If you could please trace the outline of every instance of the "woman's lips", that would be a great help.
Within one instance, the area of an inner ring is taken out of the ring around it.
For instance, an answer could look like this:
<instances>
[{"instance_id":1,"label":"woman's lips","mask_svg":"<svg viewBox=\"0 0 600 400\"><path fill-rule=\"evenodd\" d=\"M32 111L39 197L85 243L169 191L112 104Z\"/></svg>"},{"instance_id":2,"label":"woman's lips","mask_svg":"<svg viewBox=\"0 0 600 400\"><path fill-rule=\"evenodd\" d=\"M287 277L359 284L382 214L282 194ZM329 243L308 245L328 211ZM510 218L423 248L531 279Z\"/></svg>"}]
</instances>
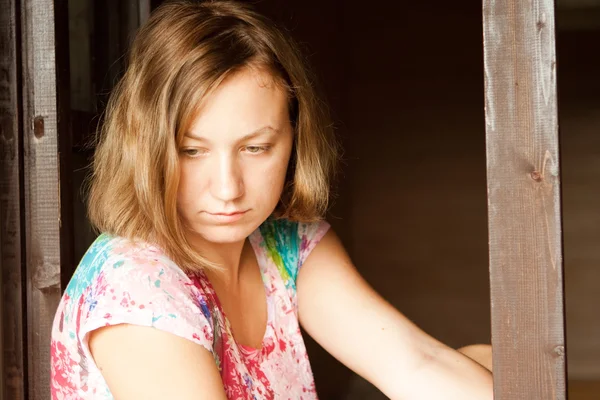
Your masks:
<instances>
[{"instance_id":1,"label":"woman's lips","mask_svg":"<svg viewBox=\"0 0 600 400\"><path fill-rule=\"evenodd\" d=\"M220 212L214 213L209 212L205 213L209 216L209 218L217 222L224 223L228 223L235 222L239 220L246 214L247 210L246 211L226 212Z\"/></svg>"}]
</instances>

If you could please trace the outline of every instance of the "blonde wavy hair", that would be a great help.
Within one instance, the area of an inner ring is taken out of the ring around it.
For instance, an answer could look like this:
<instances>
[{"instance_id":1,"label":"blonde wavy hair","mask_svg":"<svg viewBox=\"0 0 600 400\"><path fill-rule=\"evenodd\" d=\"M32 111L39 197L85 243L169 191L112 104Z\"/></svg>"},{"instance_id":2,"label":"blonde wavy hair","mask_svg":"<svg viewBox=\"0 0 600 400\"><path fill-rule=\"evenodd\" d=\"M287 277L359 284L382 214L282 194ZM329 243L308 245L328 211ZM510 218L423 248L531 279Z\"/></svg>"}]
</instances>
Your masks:
<instances>
[{"instance_id":1,"label":"blonde wavy hair","mask_svg":"<svg viewBox=\"0 0 600 400\"><path fill-rule=\"evenodd\" d=\"M149 241L160 245L183 269L217 268L191 247L184 234L184 229L177 210L177 193L179 181L179 165L178 146L204 101L226 77L245 68L261 68L272 73L273 78L289 93L289 110L294 133L294 144L285 185L281 200L274 213L275 217L307 222L322 218L328 206L331 179L338 156L338 149L326 109L315 92L313 80L297 47L284 31L246 5L230 1L201 1L171 1L159 7L137 34L130 50L127 69L111 95L93 161L88 200L89 220L99 231L136 240Z\"/></svg>"}]
</instances>

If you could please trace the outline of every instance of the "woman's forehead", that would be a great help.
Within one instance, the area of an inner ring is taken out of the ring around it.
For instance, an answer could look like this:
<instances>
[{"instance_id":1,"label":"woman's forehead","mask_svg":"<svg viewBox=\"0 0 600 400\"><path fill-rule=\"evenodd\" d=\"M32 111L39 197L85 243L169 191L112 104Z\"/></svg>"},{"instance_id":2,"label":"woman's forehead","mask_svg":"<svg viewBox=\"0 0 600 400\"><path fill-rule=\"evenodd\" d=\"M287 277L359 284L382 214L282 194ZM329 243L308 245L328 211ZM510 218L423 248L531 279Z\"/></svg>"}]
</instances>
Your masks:
<instances>
[{"instance_id":1,"label":"woman's forehead","mask_svg":"<svg viewBox=\"0 0 600 400\"><path fill-rule=\"evenodd\" d=\"M289 124L288 99L286 91L278 85L270 74L254 69L249 69L239 72L225 79L208 97L192 122L186 135L202 138L209 139L215 135L222 136L226 134L237 136L244 136L257 133L263 134L276 133L287 128Z\"/></svg>"}]
</instances>

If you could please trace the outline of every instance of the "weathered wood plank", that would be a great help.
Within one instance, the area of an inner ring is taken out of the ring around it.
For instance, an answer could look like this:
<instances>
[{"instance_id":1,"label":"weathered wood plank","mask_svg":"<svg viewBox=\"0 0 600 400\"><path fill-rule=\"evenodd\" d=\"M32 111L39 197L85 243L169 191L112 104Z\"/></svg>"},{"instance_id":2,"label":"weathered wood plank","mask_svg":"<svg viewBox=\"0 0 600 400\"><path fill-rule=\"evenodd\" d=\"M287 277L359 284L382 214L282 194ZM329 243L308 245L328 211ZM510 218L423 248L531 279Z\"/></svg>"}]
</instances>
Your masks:
<instances>
[{"instance_id":1,"label":"weathered wood plank","mask_svg":"<svg viewBox=\"0 0 600 400\"><path fill-rule=\"evenodd\" d=\"M23 332L22 254L21 231L22 213L20 171L22 156L20 134L20 122L18 82L19 71L18 34L18 22L15 1L7 0L0 0L0 181L0 244L2 324L2 378L3 383L0 396L5 399L25 400L25 390Z\"/></svg>"},{"instance_id":2,"label":"weathered wood plank","mask_svg":"<svg viewBox=\"0 0 600 400\"><path fill-rule=\"evenodd\" d=\"M483 0L485 89L491 295L492 319L492 343L494 347L495 400L546 400L566 398L566 376L564 322L563 273L556 79L554 4L552 0L505 1Z\"/></svg>"},{"instance_id":3,"label":"weathered wood plank","mask_svg":"<svg viewBox=\"0 0 600 400\"><path fill-rule=\"evenodd\" d=\"M72 240L62 230L71 222L68 217L64 220L63 209L72 205L63 203L65 189L70 191L69 182L61 182L60 178L70 172L65 170L68 166L61 160L60 151L65 151L64 141L68 139L67 121L68 111L68 99L61 99L59 95L64 92L57 90L59 80L68 86L64 71L57 67L57 46L65 44L57 42L56 27L68 26L61 13L66 13L66 1L40 0L30 0L23 2L21 17L23 31L22 51L23 57L24 193L26 258L28 375L29 399L35 400L50 399L50 337L52 322L61 294L61 265L69 255L64 253L66 247L64 242Z\"/></svg>"}]
</instances>

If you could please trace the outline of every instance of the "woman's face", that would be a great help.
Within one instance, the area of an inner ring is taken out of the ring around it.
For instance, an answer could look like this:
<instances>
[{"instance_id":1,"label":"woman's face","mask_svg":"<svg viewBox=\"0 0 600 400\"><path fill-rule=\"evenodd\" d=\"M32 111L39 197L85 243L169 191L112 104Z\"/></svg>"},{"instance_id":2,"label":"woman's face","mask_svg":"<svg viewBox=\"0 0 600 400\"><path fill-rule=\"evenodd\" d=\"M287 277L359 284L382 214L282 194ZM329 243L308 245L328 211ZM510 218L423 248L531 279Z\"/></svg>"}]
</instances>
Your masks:
<instances>
[{"instance_id":1,"label":"woman's face","mask_svg":"<svg viewBox=\"0 0 600 400\"><path fill-rule=\"evenodd\" d=\"M245 69L227 78L207 100L200 113L192 123L179 148L180 170L181 177L178 192L178 210L191 234L209 242L218 243L230 243L243 240L259 226L274 210L281 196L293 142L293 134L288 112L288 99L285 91L277 85L269 74L255 69Z\"/></svg>"}]
</instances>

